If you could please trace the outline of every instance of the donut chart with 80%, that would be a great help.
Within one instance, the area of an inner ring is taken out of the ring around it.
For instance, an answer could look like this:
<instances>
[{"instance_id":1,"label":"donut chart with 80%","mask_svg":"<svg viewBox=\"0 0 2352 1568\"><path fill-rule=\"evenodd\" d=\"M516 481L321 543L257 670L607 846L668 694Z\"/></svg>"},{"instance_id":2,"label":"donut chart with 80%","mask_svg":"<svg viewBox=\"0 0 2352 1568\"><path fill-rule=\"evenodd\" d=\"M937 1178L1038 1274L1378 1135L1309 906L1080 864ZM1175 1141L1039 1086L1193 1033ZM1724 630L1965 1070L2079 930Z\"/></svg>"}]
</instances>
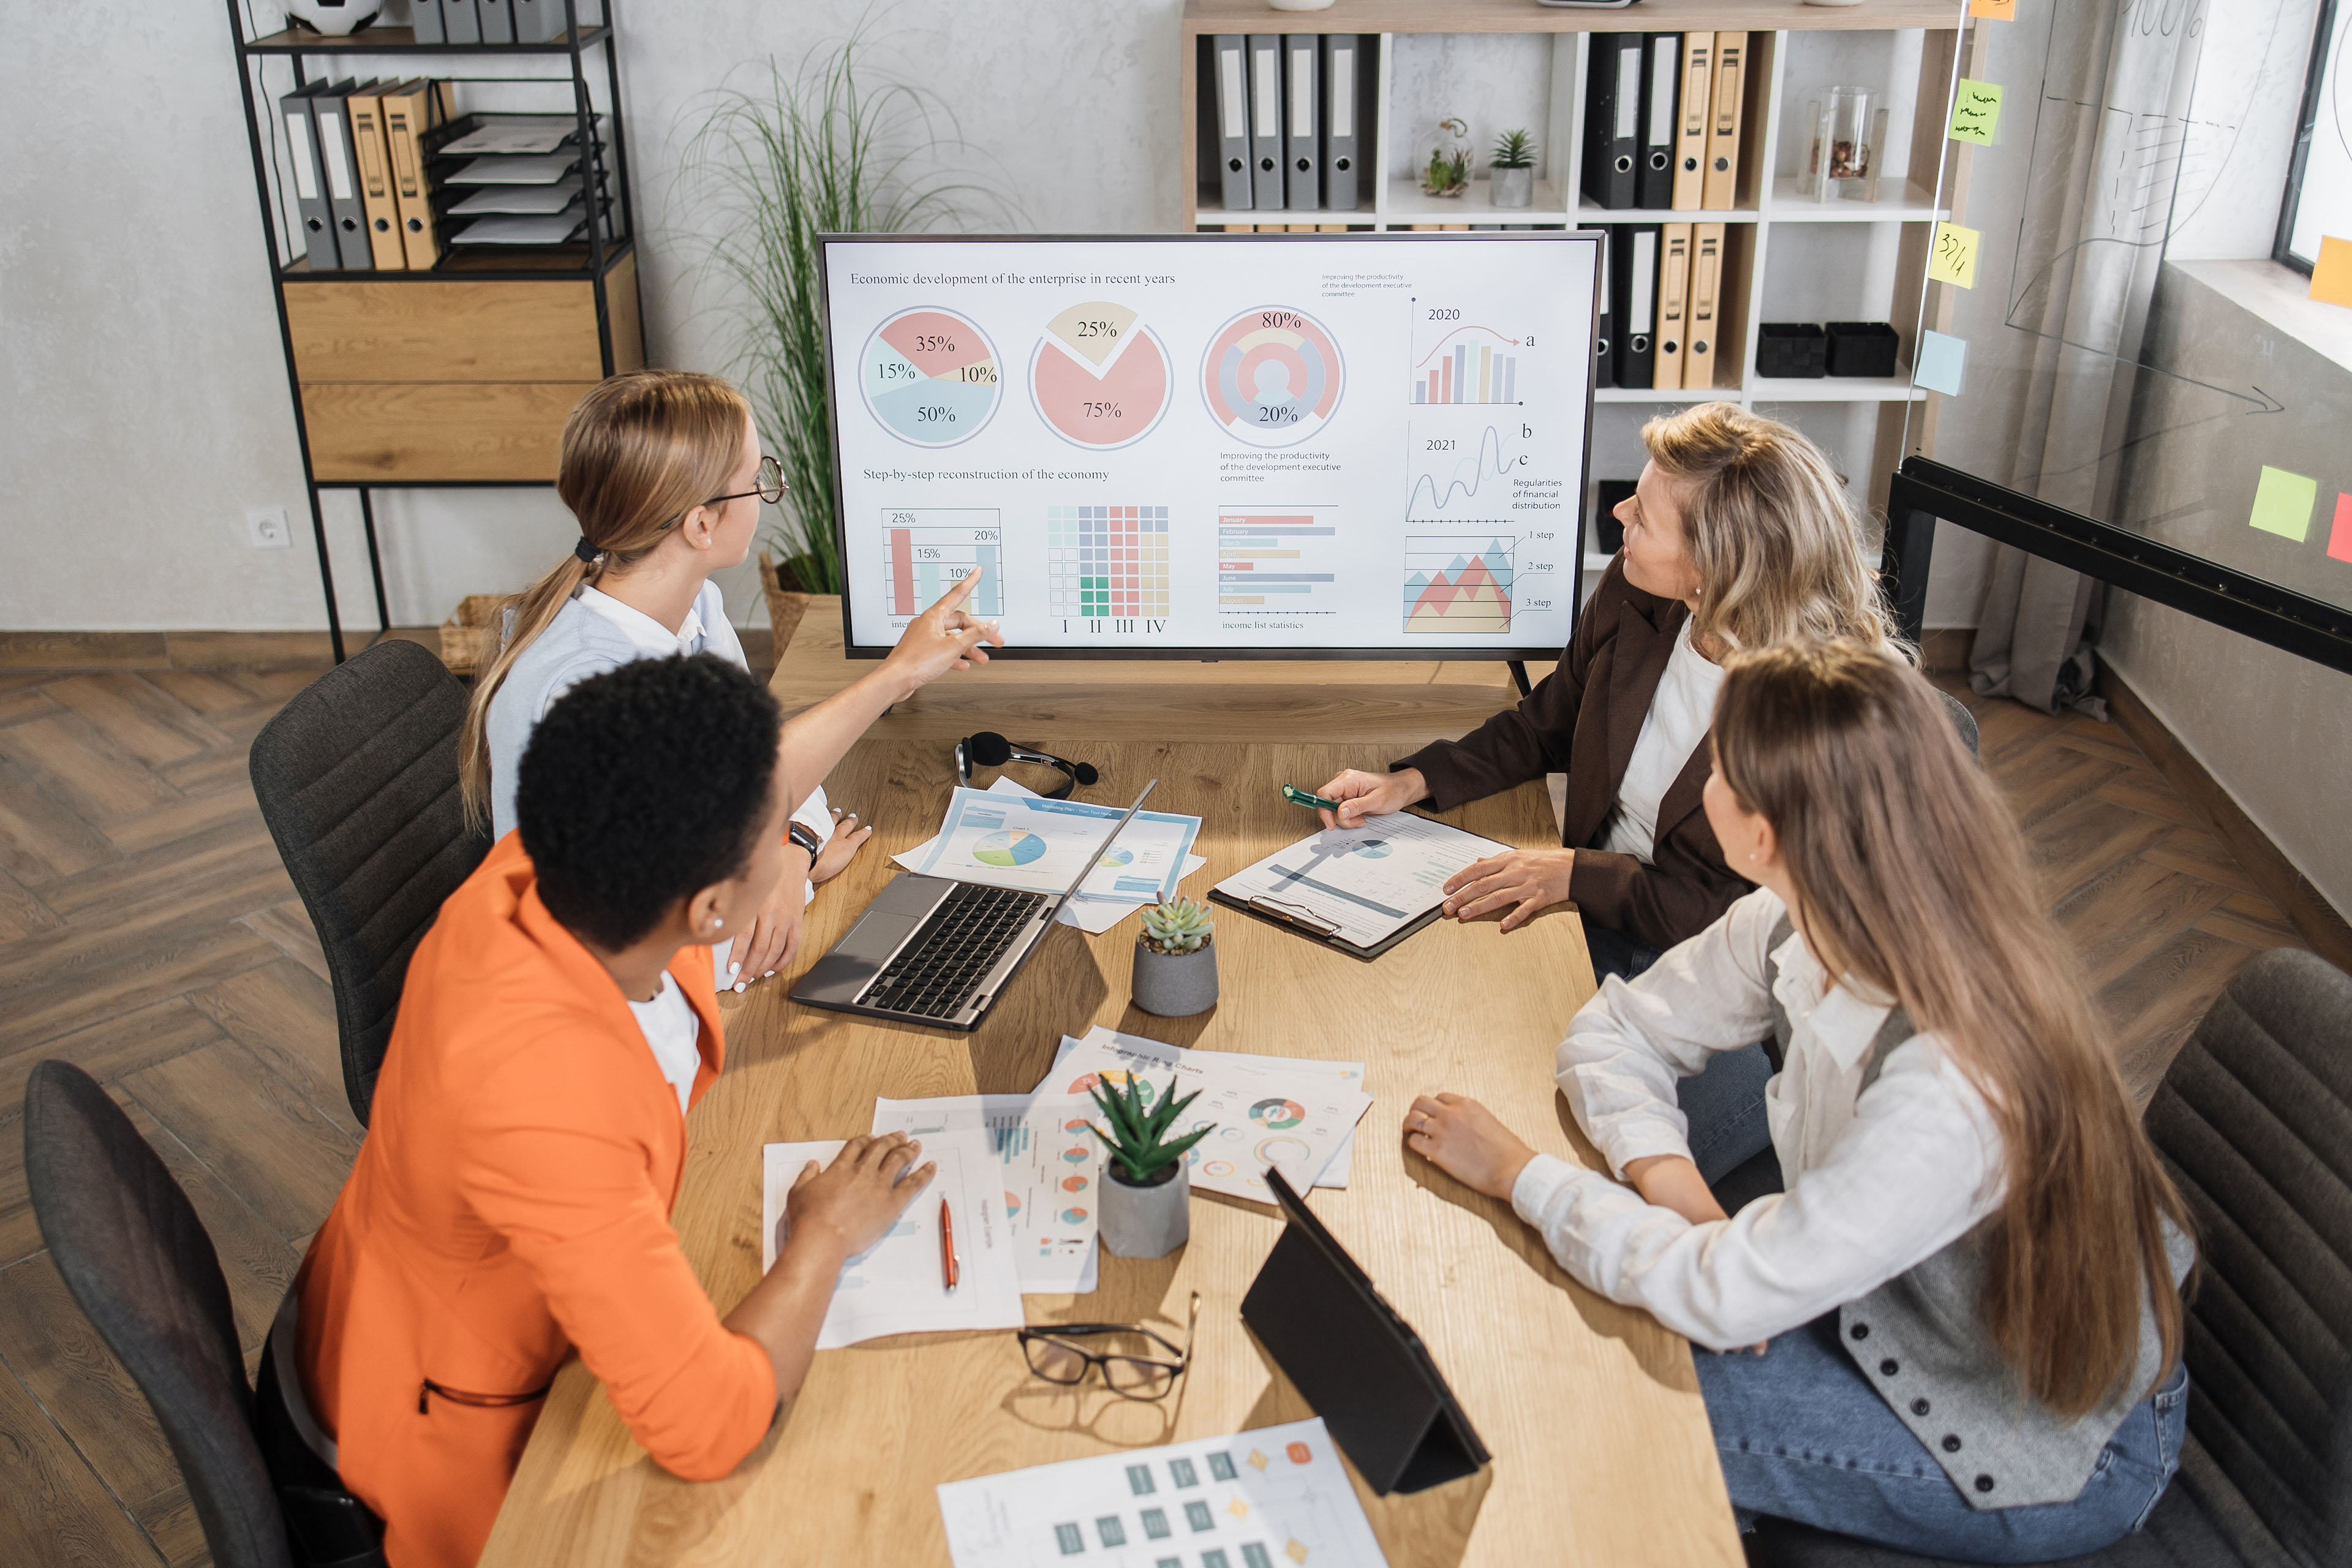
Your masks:
<instances>
[{"instance_id":1,"label":"donut chart with 80%","mask_svg":"<svg viewBox=\"0 0 2352 1568\"><path fill-rule=\"evenodd\" d=\"M1306 440L1325 426L1336 410L1343 390L1344 366L1337 343L1320 324L1297 309L1266 306L1235 315L1212 337L1202 367L1202 393L1213 418L1228 434L1256 446L1281 448Z\"/></svg>"},{"instance_id":2,"label":"donut chart with 80%","mask_svg":"<svg viewBox=\"0 0 2352 1568\"><path fill-rule=\"evenodd\" d=\"M995 350L984 333L969 319L944 310L926 308L906 310L883 322L869 338L861 357L860 383L868 408L877 420L900 438L921 447L940 447L958 444L978 435L996 411L1002 392Z\"/></svg>"}]
</instances>

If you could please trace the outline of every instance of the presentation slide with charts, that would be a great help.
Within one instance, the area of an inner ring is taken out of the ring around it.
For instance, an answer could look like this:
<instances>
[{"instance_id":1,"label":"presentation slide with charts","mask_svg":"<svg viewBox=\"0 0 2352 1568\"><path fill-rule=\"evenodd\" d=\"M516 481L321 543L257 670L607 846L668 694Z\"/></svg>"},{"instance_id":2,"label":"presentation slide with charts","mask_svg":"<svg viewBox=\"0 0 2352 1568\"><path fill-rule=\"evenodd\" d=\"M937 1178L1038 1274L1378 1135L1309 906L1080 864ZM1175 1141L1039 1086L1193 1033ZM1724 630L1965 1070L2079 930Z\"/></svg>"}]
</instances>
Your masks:
<instances>
[{"instance_id":1,"label":"presentation slide with charts","mask_svg":"<svg viewBox=\"0 0 2352 1568\"><path fill-rule=\"evenodd\" d=\"M969 608L1000 623L1013 653L1218 656L1381 649L1397 658L1551 657L1570 639L1580 582L1580 512L1588 466L1597 242L1588 232L1533 231L1362 236L1211 235L1139 238L841 238L824 241L841 542L852 649L879 652L947 588L980 572Z\"/></svg>"},{"instance_id":2,"label":"presentation slide with charts","mask_svg":"<svg viewBox=\"0 0 2352 1568\"><path fill-rule=\"evenodd\" d=\"M1384 1568L1385 1558L1323 1420L1315 1418L1217 1437L1118 1452L939 1485L937 1494L954 1568L1034 1568L1077 1563L1120 1568Z\"/></svg>"}]
</instances>

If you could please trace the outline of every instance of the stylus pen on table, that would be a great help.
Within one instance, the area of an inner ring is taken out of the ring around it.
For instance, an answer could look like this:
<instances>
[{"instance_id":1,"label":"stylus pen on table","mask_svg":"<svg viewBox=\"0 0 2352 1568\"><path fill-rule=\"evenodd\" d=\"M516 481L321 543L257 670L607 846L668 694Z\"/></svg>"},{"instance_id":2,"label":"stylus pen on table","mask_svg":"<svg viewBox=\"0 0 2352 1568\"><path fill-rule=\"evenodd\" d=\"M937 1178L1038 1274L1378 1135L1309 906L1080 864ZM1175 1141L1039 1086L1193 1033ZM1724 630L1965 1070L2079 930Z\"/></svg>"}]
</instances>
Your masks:
<instances>
[{"instance_id":1,"label":"stylus pen on table","mask_svg":"<svg viewBox=\"0 0 2352 1568\"><path fill-rule=\"evenodd\" d=\"M943 1196L940 1203L940 1226L942 1271L944 1289L949 1291L956 1289L959 1283L960 1268L954 1244L951 1215L949 1201Z\"/></svg>"}]
</instances>

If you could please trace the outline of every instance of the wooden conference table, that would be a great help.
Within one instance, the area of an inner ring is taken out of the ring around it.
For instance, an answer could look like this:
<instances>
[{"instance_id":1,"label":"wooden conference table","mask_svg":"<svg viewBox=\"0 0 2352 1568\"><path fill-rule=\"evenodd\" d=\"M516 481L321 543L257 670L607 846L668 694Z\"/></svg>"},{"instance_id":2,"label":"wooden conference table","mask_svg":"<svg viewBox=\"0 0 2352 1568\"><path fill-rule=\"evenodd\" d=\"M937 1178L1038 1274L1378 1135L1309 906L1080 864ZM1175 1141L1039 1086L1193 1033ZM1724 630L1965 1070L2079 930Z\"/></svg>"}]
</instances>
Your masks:
<instances>
[{"instance_id":1,"label":"wooden conference table","mask_svg":"<svg viewBox=\"0 0 2352 1568\"><path fill-rule=\"evenodd\" d=\"M1596 1163L1570 1126L1549 1075L1554 1044L1592 984L1578 921L1561 910L1511 933L1441 921L1369 964L1228 910L1216 910L1222 1001L1194 1019L1157 1019L1128 1003L1135 921L1096 937L1059 929L972 1036L897 1026L791 1005L779 978L730 1009L726 1073L692 1114L689 1166L675 1217L688 1255L717 1302L731 1305L756 1280L761 1253L760 1144L865 1131L876 1098L1027 1090L1047 1068L1058 1037L1098 1023L1189 1047L1365 1060L1375 1102L1360 1126L1350 1186L1313 1192L1311 1205L1422 1335L1495 1458L1478 1476L1410 1496L1360 1495L1391 1564L1727 1564L1741 1562L1686 1342L1571 1283L1506 1205L1474 1194L1402 1147L1401 1119L1415 1093L1444 1088L1477 1095L1539 1147ZM1093 1382L1070 1390L1032 1377L1010 1332L899 1337L820 1354L790 1415L729 1479L696 1485L672 1479L638 1450L590 1374L575 1360L559 1375L483 1559L484 1565L949 1563L936 1482L1289 1421L1313 1413L1240 1323L1237 1305L1282 1227L1275 1210L1203 1194L1192 1200L1191 1242L1165 1260L1102 1259L1096 1293L1027 1299L1030 1321L1149 1321L1180 1333L1191 1289L1203 1297L1193 1368L1164 1405L1124 1401ZM1431 734L1469 729L1421 665L1339 670L1340 694L1236 716L1233 691L1282 689L1183 666L1072 681L1073 668L1026 664L950 678L889 715L827 781L835 803L873 813L876 841L810 908L796 968L833 942L895 868L887 857L929 837L945 807L954 736L992 726L1102 770L1089 798L1124 802L1156 774L1155 808L1202 816L1192 895L1312 828L1276 787L1392 754L1412 702L1378 679L1398 669L1432 701ZM1543 787L1533 784L1450 816L1466 829L1529 847L1558 842ZM775 683L790 706L854 676L818 626L803 632ZM1272 738L1320 728L1311 715L1370 707L1372 742ZM1505 700L1489 666L1467 704L1490 712Z\"/></svg>"}]
</instances>

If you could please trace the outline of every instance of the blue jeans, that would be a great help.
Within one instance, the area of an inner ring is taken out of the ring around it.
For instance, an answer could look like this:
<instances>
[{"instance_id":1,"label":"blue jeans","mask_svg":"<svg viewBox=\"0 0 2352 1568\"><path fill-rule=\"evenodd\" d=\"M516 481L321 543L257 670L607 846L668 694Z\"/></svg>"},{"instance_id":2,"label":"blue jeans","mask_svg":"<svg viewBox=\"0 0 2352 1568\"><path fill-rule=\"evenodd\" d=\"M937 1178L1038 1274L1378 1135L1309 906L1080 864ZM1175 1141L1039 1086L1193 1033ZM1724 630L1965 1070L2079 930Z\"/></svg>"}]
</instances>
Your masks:
<instances>
[{"instance_id":1,"label":"blue jeans","mask_svg":"<svg viewBox=\"0 0 2352 1568\"><path fill-rule=\"evenodd\" d=\"M1678 1082L1678 1103L1688 1121L1693 1157L1704 1179L1712 1184L1770 1144L1764 1091L1773 1071L1760 1045L1717 1055L1702 1073ZM1621 931L1587 921L1585 934L1597 981L1612 974L1628 981L1653 966L1662 953Z\"/></svg>"},{"instance_id":2,"label":"blue jeans","mask_svg":"<svg viewBox=\"0 0 2352 1568\"><path fill-rule=\"evenodd\" d=\"M1908 1552L1977 1563L2041 1563L2095 1552L2141 1527L2178 1467L2189 1398L2186 1368L2178 1368L2164 1388L2132 1411L2106 1443L2080 1494L2070 1502L1976 1510L1841 1348L1833 1312L1770 1340L1766 1355L1693 1350L1730 1499L1743 1531L1758 1514L1769 1514Z\"/></svg>"}]
</instances>

